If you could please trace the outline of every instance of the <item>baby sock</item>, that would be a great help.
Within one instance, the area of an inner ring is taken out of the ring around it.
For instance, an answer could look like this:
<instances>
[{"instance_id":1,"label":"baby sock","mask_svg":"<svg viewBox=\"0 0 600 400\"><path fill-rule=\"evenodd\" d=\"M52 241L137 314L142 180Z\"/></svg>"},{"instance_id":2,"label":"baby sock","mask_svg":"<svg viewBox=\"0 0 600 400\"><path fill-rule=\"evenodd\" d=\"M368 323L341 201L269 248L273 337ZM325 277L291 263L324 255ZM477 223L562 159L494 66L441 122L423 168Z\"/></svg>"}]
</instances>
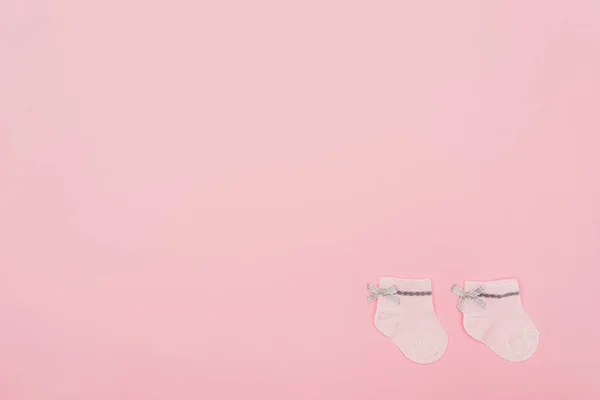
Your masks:
<instances>
[{"instance_id":1,"label":"baby sock","mask_svg":"<svg viewBox=\"0 0 600 400\"><path fill-rule=\"evenodd\" d=\"M417 363L432 363L441 358L447 348L448 338L446 332L437 317L433 307L431 281L427 279L401 279L384 277L379 280L379 287L369 284L368 289L371 293L368 298L369 302L378 299L377 309L375 315L375 326L385 335L394 341L407 358Z\"/></svg>"},{"instance_id":2,"label":"baby sock","mask_svg":"<svg viewBox=\"0 0 600 400\"><path fill-rule=\"evenodd\" d=\"M516 279L509 279L486 282L465 281L465 291L455 284L451 290L460 297L458 307L463 313L463 325L466 332L475 339L482 342L501 357L509 361L524 361L531 357L537 348L539 337L539 332L521 305L518 283Z\"/></svg>"}]
</instances>

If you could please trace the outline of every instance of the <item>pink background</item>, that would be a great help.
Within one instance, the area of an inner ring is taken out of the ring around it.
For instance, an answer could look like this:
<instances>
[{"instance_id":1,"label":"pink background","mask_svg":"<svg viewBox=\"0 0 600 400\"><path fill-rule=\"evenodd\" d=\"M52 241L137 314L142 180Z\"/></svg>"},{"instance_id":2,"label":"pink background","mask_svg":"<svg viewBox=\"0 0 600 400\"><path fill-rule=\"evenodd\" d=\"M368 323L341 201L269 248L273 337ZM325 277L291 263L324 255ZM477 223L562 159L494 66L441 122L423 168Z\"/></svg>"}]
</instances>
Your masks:
<instances>
[{"instance_id":1,"label":"pink background","mask_svg":"<svg viewBox=\"0 0 600 400\"><path fill-rule=\"evenodd\" d=\"M600 4L597 0L541 1L147 1L1 0L0 9L0 400L307 399L599 399L598 315L600 263ZM523 303L542 335L538 353L526 363L507 363L465 334L449 286L464 279L483 280L515 276L521 281ZM449 348L440 362L424 366L411 363L372 324L374 306L366 303L365 283L384 276L433 278L436 310L449 335Z\"/></svg>"}]
</instances>

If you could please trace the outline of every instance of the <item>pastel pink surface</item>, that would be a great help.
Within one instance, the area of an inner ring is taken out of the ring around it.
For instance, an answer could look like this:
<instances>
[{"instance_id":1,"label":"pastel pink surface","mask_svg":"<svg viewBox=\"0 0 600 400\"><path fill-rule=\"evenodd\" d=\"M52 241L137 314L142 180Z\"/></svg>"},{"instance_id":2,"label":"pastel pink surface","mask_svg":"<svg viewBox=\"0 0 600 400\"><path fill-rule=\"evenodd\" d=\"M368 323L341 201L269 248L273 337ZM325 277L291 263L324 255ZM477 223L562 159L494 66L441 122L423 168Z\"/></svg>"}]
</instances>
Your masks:
<instances>
[{"instance_id":1,"label":"pastel pink surface","mask_svg":"<svg viewBox=\"0 0 600 400\"><path fill-rule=\"evenodd\" d=\"M0 6L0 400L240 399L368 399L385 395L410 399L600 399L597 283L600 278L600 23L600 2L593 0L555 1L374 1L126 1L2 0ZM366 303L365 283L382 277L432 278L436 312L450 337L445 357L431 365L415 365L373 327L374 306ZM516 365L503 360L464 333L451 284L518 277L524 306L541 333L539 348L532 359Z\"/></svg>"}]
</instances>

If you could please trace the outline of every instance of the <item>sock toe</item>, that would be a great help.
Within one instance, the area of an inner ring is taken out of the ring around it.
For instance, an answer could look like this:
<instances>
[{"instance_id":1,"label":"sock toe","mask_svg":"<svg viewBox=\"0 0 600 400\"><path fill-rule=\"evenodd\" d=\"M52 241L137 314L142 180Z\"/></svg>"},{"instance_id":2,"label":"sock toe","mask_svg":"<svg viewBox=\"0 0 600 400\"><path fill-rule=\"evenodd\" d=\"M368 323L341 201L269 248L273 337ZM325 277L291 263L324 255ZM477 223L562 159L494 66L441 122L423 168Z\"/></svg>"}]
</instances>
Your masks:
<instances>
[{"instance_id":1,"label":"sock toe","mask_svg":"<svg viewBox=\"0 0 600 400\"><path fill-rule=\"evenodd\" d=\"M425 364L434 362L440 359L444 354L448 344L448 338L447 334L437 319L419 324L417 329L400 332L392 339L408 359L416 363Z\"/></svg>"},{"instance_id":2,"label":"sock toe","mask_svg":"<svg viewBox=\"0 0 600 400\"><path fill-rule=\"evenodd\" d=\"M526 321L513 321L510 323L506 323L497 327L498 331L495 339L491 346L492 350L504 359L510 361L524 361L530 358L535 352L537 348L539 340L539 333L534 325Z\"/></svg>"}]
</instances>

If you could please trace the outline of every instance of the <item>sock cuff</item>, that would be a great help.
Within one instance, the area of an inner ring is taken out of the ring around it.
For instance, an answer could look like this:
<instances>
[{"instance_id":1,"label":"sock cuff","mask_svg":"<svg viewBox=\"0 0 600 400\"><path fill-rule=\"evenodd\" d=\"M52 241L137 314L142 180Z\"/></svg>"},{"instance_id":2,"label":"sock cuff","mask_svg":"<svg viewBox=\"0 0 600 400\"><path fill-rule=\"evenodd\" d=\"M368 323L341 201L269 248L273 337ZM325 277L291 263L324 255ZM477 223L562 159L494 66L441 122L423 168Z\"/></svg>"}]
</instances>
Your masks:
<instances>
[{"instance_id":1,"label":"sock cuff","mask_svg":"<svg viewBox=\"0 0 600 400\"><path fill-rule=\"evenodd\" d=\"M431 280L427 278L423 279L407 279L388 277L381 277L379 281L379 286L382 288L386 288L395 285L400 292L432 292Z\"/></svg>"},{"instance_id":2,"label":"sock cuff","mask_svg":"<svg viewBox=\"0 0 600 400\"><path fill-rule=\"evenodd\" d=\"M479 287L483 287L485 294L490 295L499 295L514 294L518 294L519 290L518 281L515 279L501 279L503 280L481 281L465 281L464 286L466 291L470 291L478 288Z\"/></svg>"}]
</instances>

